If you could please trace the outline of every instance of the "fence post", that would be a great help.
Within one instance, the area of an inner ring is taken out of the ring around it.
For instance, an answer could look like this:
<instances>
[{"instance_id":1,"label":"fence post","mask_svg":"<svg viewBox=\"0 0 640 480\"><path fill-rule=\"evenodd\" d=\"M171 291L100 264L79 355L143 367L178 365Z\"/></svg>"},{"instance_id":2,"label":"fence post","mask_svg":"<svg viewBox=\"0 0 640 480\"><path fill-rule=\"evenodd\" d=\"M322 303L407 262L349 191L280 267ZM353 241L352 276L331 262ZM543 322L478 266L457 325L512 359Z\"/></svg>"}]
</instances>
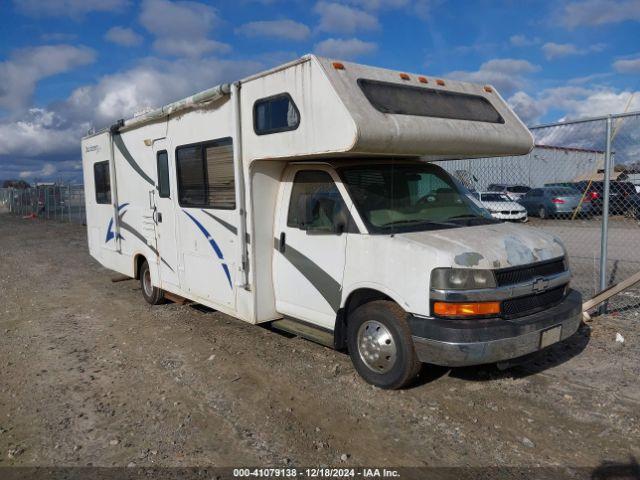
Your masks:
<instances>
[{"instance_id":1,"label":"fence post","mask_svg":"<svg viewBox=\"0 0 640 480\"><path fill-rule=\"evenodd\" d=\"M605 160L604 171L603 194L603 208L602 215L601 238L600 265L600 278L599 287L600 291L604 290L607 286L607 277L608 234L609 220L610 188L611 166L612 117L609 115L606 120L606 137ZM607 313L607 303L603 303L599 310L601 314Z\"/></svg>"}]
</instances>

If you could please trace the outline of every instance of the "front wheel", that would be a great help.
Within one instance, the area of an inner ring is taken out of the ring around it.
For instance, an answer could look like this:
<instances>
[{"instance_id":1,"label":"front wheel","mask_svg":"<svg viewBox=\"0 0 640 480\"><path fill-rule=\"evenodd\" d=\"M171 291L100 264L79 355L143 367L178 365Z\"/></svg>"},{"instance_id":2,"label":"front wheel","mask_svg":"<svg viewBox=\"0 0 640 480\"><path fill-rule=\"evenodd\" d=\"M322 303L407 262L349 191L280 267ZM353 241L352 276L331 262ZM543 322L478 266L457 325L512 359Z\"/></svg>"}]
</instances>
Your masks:
<instances>
[{"instance_id":1,"label":"front wheel","mask_svg":"<svg viewBox=\"0 0 640 480\"><path fill-rule=\"evenodd\" d=\"M353 364L356 370L363 379L369 383L384 389L398 389L409 385L415 378L420 370L421 364L416 355L409 327L406 320L407 313L392 301L378 300L360 306L349 316L347 330L347 338L349 353Z\"/></svg>"},{"instance_id":2,"label":"front wheel","mask_svg":"<svg viewBox=\"0 0 640 480\"><path fill-rule=\"evenodd\" d=\"M164 303L164 292L159 288L153 286L151 279L150 269L147 261L145 260L141 266L140 271L140 283L143 297L150 305L158 305Z\"/></svg>"}]
</instances>

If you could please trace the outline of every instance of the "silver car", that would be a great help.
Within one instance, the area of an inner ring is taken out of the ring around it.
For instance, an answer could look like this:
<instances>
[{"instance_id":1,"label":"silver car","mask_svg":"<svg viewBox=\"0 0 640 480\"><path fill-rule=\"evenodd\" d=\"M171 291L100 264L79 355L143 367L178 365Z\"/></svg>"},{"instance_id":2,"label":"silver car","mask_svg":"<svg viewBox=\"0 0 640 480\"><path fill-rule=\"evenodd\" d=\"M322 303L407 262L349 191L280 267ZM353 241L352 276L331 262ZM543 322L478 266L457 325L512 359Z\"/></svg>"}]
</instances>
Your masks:
<instances>
[{"instance_id":1,"label":"silver car","mask_svg":"<svg viewBox=\"0 0 640 480\"><path fill-rule=\"evenodd\" d=\"M582 194L576 189L568 187L544 187L533 189L519 199L519 203L525 207L529 215L537 216L541 218L547 218L553 216L568 216L573 214L574 210L580 208L578 213L582 216L591 216L592 212L592 206L590 200L586 197L581 204Z\"/></svg>"}]
</instances>

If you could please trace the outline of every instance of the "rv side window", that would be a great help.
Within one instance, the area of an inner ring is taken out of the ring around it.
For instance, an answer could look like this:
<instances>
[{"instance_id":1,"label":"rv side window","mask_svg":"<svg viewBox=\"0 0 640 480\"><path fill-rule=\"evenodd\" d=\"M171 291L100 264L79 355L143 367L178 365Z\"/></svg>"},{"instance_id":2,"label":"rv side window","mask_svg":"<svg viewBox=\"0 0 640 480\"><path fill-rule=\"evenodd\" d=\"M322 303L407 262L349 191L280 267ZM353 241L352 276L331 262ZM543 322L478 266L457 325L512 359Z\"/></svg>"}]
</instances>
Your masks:
<instances>
[{"instance_id":1,"label":"rv side window","mask_svg":"<svg viewBox=\"0 0 640 480\"><path fill-rule=\"evenodd\" d=\"M488 99L478 95L385 82L371 80L359 79L358 84L366 97L375 109L383 113L463 120L494 123L504 123L504 120Z\"/></svg>"},{"instance_id":2,"label":"rv side window","mask_svg":"<svg viewBox=\"0 0 640 480\"><path fill-rule=\"evenodd\" d=\"M294 130L299 126L300 120L300 114L293 100L289 94L285 93L258 100L255 102L253 111L254 119L254 130L257 135L262 135Z\"/></svg>"},{"instance_id":3,"label":"rv side window","mask_svg":"<svg viewBox=\"0 0 640 480\"><path fill-rule=\"evenodd\" d=\"M101 204L111 204L110 176L109 161L102 161L94 164L94 179L96 195L96 203Z\"/></svg>"},{"instance_id":4,"label":"rv side window","mask_svg":"<svg viewBox=\"0 0 640 480\"><path fill-rule=\"evenodd\" d=\"M235 187L232 138L226 138L218 140L180 147L176 148L176 163L177 169L179 205L187 207L195 207L221 209L235 209Z\"/></svg>"},{"instance_id":5,"label":"rv side window","mask_svg":"<svg viewBox=\"0 0 640 480\"><path fill-rule=\"evenodd\" d=\"M337 233L349 231L353 225L347 207L332 178L326 171L301 170L295 175L288 212L287 226L320 233Z\"/></svg>"},{"instance_id":6,"label":"rv side window","mask_svg":"<svg viewBox=\"0 0 640 480\"><path fill-rule=\"evenodd\" d=\"M160 198L170 198L170 185L169 178L168 159L168 155L167 151L161 151L157 153L157 164L158 186L158 190Z\"/></svg>"}]
</instances>

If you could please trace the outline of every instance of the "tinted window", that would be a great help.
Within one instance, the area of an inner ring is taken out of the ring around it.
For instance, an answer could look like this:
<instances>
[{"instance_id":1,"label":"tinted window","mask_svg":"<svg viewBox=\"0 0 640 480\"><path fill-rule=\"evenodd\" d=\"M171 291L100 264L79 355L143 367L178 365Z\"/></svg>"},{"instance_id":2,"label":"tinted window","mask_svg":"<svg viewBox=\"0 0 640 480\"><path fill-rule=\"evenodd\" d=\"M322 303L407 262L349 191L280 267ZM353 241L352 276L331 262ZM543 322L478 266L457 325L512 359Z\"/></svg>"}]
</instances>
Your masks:
<instances>
[{"instance_id":1,"label":"tinted window","mask_svg":"<svg viewBox=\"0 0 640 480\"><path fill-rule=\"evenodd\" d=\"M300 115L296 106L291 97L287 94L282 94L256 101L254 105L254 129L257 135L262 135L286 131L295 130L298 126L300 122Z\"/></svg>"},{"instance_id":2,"label":"tinted window","mask_svg":"<svg viewBox=\"0 0 640 480\"><path fill-rule=\"evenodd\" d=\"M524 186L510 186L512 187L507 187L507 191L509 192L516 193L526 193L530 190L532 190L528 187Z\"/></svg>"},{"instance_id":3,"label":"tinted window","mask_svg":"<svg viewBox=\"0 0 640 480\"><path fill-rule=\"evenodd\" d=\"M488 194L482 194L482 199L483 201L496 202L510 202L511 200L507 197L504 195L497 193L492 193Z\"/></svg>"},{"instance_id":4,"label":"tinted window","mask_svg":"<svg viewBox=\"0 0 640 480\"><path fill-rule=\"evenodd\" d=\"M165 151L161 151L157 153L157 164L158 184L158 188L159 196L163 198L170 198L169 168L168 170L168 153Z\"/></svg>"},{"instance_id":5,"label":"tinted window","mask_svg":"<svg viewBox=\"0 0 640 480\"><path fill-rule=\"evenodd\" d=\"M109 161L102 161L94 164L94 179L96 194L96 202L99 204L111 204L110 177Z\"/></svg>"},{"instance_id":6,"label":"tinted window","mask_svg":"<svg viewBox=\"0 0 640 480\"><path fill-rule=\"evenodd\" d=\"M497 123L504 123L503 119L490 102L482 96L392 83L360 79L358 84L369 101L376 109L383 113L409 115Z\"/></svg>"},{"instance_id":7,"label":"tinted window","mask_svg":"<svg viewBox=\"0 0 640 480\"><path fill-rule=\"evenodd\" d=\"M570 196L579 195L580 193L579 191L573 188L561 187L553 187L548 189L547 188L546 192L552 195L565 196Z\"/></svg>"},{"instance_id":8,"label":"tinted window","mask_svg":"<svg viewBox=\"0 0 640 480\"><path fill-rule=\"evenodd\" d=\"M299 228L310 231L334 233L337 225L342 223L344 232L352 224L346 205L333 180L327 172L321 171L304 170L296 173L292 190L288 213L287 223L289 227ZM300 210L307 210L306 219L300 218Z\"/></svg>"},{"instance_id":9,"label":"tinted window","mask_svg":"<svg viewBox=\"0 0 640 480\"><path fill-rule=\"evenodd\" d=\"M223 209L235 209L235 189L232 139L228 138L219 140L176 148L176 161L178 181L178 190L179 202L181 206Z\"/></svg>"},{"instance_id":10,"label":"tinted window","mask_svg":"<svg viewBox=\"0 0 640 480\"><path fill-rule=\"evenodd\" d=\"M420 163L401 164L386 163L348 167L343 167L339 171L362 218L372 233L388 233L396 231L415 231L442 228L453 228L478 222L483 223L493 223L488 212L481 207L479 203L470 199L468 190L439 167Z\"/></svg>"}]
</instances>

